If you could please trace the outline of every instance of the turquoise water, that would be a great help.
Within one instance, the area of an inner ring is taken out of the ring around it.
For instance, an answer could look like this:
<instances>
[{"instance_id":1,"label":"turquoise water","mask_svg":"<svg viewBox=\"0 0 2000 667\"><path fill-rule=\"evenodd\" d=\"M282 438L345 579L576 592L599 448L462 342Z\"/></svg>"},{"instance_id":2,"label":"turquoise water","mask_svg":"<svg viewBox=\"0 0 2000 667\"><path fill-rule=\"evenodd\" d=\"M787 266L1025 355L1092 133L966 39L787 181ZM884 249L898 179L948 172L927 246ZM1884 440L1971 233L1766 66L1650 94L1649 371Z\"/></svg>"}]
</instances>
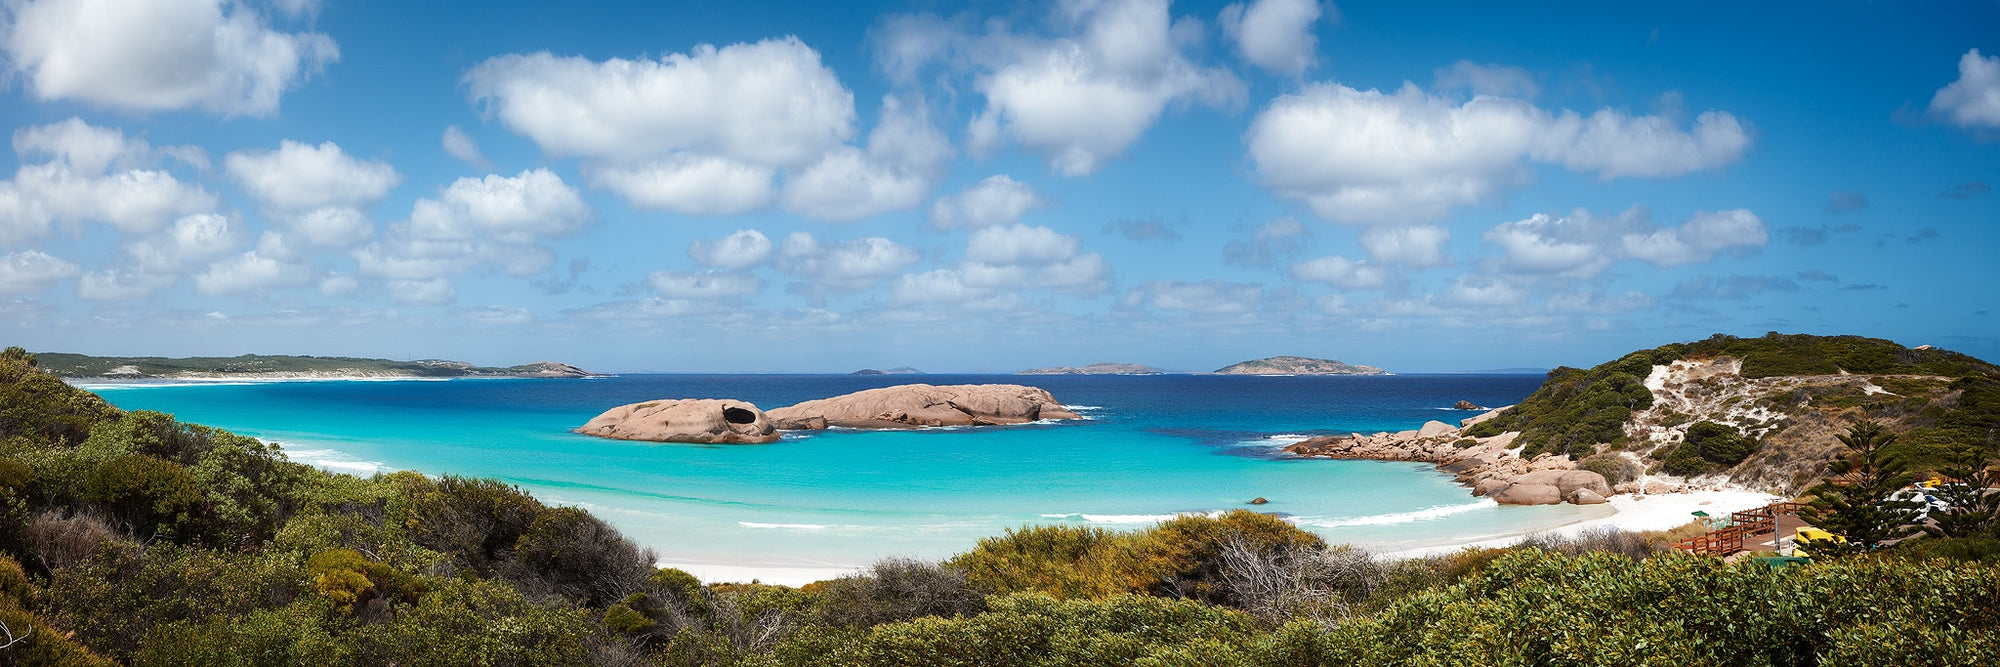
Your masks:
<instances>
[{"instance_id":1,"label":"turquoise water","mask_svg":"<svg viewBox=\"0 0 2000 667\"><path fill-rule=\"evenodd\" d=\"M319 381L240 384L90 385L120 408L157 410L280 443L293 459L357 475L386 470L493 477L521 486L546 501L586 507L672 562L784 567L855 566L886 556L943 557L970 549L978 538L1030 523L1069 523L1135 528L1178 513L1237 509L1256 496L1270 499L1259 511L1277 512L1330 540L1390 551L1544 528L1604 514L1602 508L1497 506L1476 498L1427 464L1290 459L1277 449L1309 434L1414 429L1430 418L1453 421L1472 414L1444 409L1460 398L1491 406L1516 402L1540 384L1538 376L1245 377L1191 376L1092 377L937 376L909 377L645 375L585 380ZM1090 419L999 428L823 432L790 436L770 445L713 446L609 441L567 432L612 405L662 398L731 396L768 407L912 380L935 383L1018 382L1043 386Z\"/></svg>"}]
</instances>

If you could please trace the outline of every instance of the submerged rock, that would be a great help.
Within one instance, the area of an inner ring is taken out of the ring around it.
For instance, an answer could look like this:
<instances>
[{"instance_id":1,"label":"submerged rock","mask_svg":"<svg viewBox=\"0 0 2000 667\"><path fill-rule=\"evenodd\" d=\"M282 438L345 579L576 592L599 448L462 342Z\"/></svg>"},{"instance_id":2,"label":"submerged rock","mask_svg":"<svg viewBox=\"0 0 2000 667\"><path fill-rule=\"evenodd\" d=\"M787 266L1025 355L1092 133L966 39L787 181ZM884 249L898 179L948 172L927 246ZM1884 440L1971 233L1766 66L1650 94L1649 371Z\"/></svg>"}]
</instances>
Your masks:
<instances>
[{"instance_id":1,"label":"submerged rock","mask_svg":"<svg viewBox=\"0 0 2000 667\"><path fill-rule=\"evenodd\" d=\"M855 428L899 428L1018 424L1047 419L1080 419L1079 415L1065 408L1047 391L1039 388L1008 384L934 386L925 384L911 384L862 391L824 399L811 400L769 411L771 419L789 429L809 429L836 426Z\"/></svg>"},{"instance_id":2,"label":"submerged rock","mask_svg":"<svg viewBox=\"0 0 2000 667\"><path fill-rule=\"evenodd\" d=\"M772 420L753 403L729 399L670 399L623 405L607 410L577 429L577 433L612 439L713 444L757 444L777 441L780 437Z\"/></svg>"}]
</instances>

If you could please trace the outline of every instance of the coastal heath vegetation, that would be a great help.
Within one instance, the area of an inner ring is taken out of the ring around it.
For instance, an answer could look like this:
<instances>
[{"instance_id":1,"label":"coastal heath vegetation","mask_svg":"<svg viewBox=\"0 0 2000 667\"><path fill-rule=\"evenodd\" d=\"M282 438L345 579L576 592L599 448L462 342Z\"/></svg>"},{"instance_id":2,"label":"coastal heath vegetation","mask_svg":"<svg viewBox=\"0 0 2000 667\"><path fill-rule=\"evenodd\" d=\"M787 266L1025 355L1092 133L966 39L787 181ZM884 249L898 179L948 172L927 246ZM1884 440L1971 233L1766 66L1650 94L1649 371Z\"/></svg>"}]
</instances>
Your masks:
<instances>
[{"instance_id":1,"label":"coastal heath vegetation","mask_svg":"<svg viewBox=\"0 0 2000 667\"><path fill-rule=\"evenodd\" d=\"M0 354L0 626L0 663L27 665L1002 665L1208 665L1243 666L1463 664L1630 665L1982 664L2000 656L2000 565L1980 561L1979 541L1995 542L1991 522L1787 570L1661 551L1674 535L1610 533L1533 540L1515 549L1466 549L1433 557L1386 560L1324 541L1275 517L1246 511L1183 517L1126 533L1079 526L1022 526L946 561L887 560L846 577L801 587L705 583L680 570L655 568L652 555L585 511L546 505L502 482L401 472L362 478L301 466L259 441L148 412L122 412L36 368L33 356L12 348Z\"/></svg>"}]
</instances>

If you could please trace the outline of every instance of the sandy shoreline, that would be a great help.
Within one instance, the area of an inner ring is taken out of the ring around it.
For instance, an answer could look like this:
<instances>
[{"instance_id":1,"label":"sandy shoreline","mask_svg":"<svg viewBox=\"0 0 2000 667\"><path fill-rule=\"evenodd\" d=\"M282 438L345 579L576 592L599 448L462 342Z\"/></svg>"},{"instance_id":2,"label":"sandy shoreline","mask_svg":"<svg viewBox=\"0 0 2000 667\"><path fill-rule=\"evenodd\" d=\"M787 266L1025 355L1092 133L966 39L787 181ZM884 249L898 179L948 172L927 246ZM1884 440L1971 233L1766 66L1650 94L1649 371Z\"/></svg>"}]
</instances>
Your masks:
<instances>
[{"instance_id":1,"label":"sandy shoreline","mask_svg":"<svg viewBox=\"0 0 2000 667\"><path fill-rule=\"evenodd\" d=\"M1750 491L1695 491L1680 493L1640 495L1620 494L1608 499L1615 514L1575 522L1543 530L1524 531L1496 536L1484 535L1437 545L1408 549L1376 552L1379 557L1390 559L1415 558L1448 553L1469 547L1504 547L1518 542L1529 535L1548 533L1575 535L1588 530L1608 527L1626 531L1646 531L1665 530L1681 526L1695 519L1692 513L1698 510L1713 516L1725 516L1732 512L1756 508L1782 499L1778 496ZM766 584L797 586L856 573L865 566L715 563L662 560L656 566L679 568L694 575L706 583L745 583L754 580Z\"/></svg>"}]
</instances>

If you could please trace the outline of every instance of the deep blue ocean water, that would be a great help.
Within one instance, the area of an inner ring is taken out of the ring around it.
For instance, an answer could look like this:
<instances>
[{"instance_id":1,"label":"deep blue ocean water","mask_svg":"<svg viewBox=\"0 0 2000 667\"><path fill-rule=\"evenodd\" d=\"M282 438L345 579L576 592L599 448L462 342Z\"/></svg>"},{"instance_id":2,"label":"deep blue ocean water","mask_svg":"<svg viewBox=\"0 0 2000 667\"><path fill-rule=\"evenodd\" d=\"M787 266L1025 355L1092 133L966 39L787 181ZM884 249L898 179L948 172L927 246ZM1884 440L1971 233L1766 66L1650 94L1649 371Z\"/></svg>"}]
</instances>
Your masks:
<instances>
[{"instance_id":1,"label":"deep blue ocean water","mask_svg":"<svg viewBox=\"0 0 2000 667\"><path fill-rule=\"evenodd\" d=\"M1259 511L1278 512L1330 539L1388 551L1556 526L1604 512L1575 506L1501 507L1475 497L1427 464L1292 459L1278 449L1306 435L1414 429L1433 419L1451 423L1476 413L1448 409L1457 400L1504 406L1528 396L1543 378L1528 375L1254 376L1015 376L633 375L585 380L514 379L87 385L121 408L156 410L280 443L293 459L357 475L384 470L494 477L520 486L546 501L584 506L672 562L787 567L860 565L888 555L937 558L968 550L979 538L1030 523L1084 523L1130 529L1179 513L1237 509L1256 496L1270 499ZM716 446L610 441L569 433L607 407L660 398L737 398L768 408L870 388L911 382L938 384L1007 382L1041 386L1090 419L1018 426L907 431L831 431L790 436L774 444Z\"/></svg>"}]
</instances>

